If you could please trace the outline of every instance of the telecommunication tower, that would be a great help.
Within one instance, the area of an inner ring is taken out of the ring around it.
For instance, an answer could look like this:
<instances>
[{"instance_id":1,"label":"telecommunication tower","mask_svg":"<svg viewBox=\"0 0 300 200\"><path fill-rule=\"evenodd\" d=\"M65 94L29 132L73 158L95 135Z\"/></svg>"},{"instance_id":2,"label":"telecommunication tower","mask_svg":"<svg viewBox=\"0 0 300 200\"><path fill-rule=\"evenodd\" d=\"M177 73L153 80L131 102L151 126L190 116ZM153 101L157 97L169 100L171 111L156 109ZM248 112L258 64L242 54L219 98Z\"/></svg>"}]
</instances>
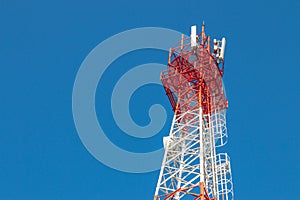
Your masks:
<instances>
[{"instance_id":1,"label":"telecommunication tower","mask_svg":"<svg viewBox=\"0 0 300 200\"><path fill-rule=\"evenodd\" d=\"M161 80L174 112L174 115L169 136L164 137L164 144L165 152L155 193L154 200L181 200L185 199L204 200L233 200L233 188L229 155L228 157L227 153L217 153L216 148L225 145L228 139L225 114L228 104L222 82L224 70L224 53L226 41L224 37L220 40L213 39L211 47L211 41L210 36L206 36L204 23L203 22L201 34L196 34L196 26L191 26L191 34L189 38L182 35L180 44L176 47L169 50L168 69L161 72Z\"/></svg>"}]
</instances>

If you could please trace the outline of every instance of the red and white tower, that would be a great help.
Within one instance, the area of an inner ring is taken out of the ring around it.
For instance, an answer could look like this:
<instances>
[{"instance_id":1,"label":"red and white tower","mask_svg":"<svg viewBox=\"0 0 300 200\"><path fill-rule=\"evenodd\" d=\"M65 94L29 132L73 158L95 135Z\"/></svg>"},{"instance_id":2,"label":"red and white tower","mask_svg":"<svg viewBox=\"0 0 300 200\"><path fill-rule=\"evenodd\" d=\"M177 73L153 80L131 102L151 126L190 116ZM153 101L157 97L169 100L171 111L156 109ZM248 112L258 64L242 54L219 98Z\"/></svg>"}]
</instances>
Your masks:
<instances>
[{"instance_id":1,"label":"red and white tower","mask_svg":"<svg viewBox=\"0 0 300 200\"><path fill-rule=\"evenodd\" d=\"M225 153L217 153L216 148L226 144L228 135L227 136L226 119L225 114L228 104L222 82L222 78L224 71L224 54L226 39L218 40L214 39L211 46L210 36L206 36L204 29L204 24L202 24L202 30L200 34L196 34L196 26L191 26L191 36L186 38L183 34L180 44L176 47L170 49L168 63L168 69L161 72L161 79L167 95L170 101L174 112L174 116L169 136L164 137L164 143L165 153L156 189L155 193L154 200L181 200L185 199L218 200L233 200L233 189L230 162L228 155Z\"/></svg>"}]
</instances>

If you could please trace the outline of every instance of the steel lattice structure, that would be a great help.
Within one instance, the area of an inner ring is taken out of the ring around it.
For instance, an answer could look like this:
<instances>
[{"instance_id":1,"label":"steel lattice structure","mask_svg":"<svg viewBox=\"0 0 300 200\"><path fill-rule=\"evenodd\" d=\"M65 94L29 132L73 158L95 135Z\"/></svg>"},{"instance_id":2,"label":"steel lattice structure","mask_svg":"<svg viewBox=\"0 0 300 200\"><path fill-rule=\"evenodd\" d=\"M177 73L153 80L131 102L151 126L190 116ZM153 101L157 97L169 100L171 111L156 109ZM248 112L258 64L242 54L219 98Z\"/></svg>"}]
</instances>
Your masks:
<instances>
[{"instance_id":1,"label":"steel lattice structure","mask_svg":"<svg viewBox=\"0 0 300 200\"><path fill-rule=\"evenodd\" d=\"M169 136L164 137L164 141L165 153L154 197L155 200L170 199L178 200L180 199L223 200L233 200L233 189L231 173L230 160L226 153L217 153L215 148L225 145L227 141L226 112L228 105L222 82L222 78L224 70L224 59L225 37L221 41L213 40L213 47L210 46L210 37L205 35L204 28L204 24L202 24L202 34L196 35L196 26L192 26L191 37L185 37L184 34L178 47L170 48L168 64L168 69L161 73L161 80L163 84L167 95L170 101L174 112L174 116Z\"/></svg>"}]
</instances>

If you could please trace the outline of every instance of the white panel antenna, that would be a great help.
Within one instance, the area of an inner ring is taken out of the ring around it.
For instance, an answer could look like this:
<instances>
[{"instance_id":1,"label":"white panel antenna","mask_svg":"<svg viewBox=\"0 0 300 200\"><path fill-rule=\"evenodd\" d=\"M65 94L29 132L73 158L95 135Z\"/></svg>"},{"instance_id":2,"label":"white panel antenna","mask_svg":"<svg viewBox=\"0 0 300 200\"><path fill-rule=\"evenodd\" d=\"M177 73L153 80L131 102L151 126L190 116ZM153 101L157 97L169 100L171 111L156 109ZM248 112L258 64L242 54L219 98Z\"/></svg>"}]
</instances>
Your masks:
<instances>
[{"instance_id":1,"label":"white panel antenna","mask_svg":"<svg viewBox=\"0 0 300 200\"><path fill-rule=\"evenodd\" d=\"M164 138L163 136L163 141L164 149L166 149L169 141L170 140L170 136L165 136Z\"/></svg>"},{"instance_id":2,"label":"white panel antenna","mask_svg":"<svg viewBox=\"0 0 300 200\"><path fill-rule=\"evenodd\" d=\"M223 37L222 39L220 53L219 59L224 60L225 47L226 43L226 39Z\"/></svg>"},{"instance_id":3,"label":"white panel antenna","mask_svg":"<svg viewBox=\"0 0 300 200\"><path fill-rule=\"evenodd\" d=\"M196 47L197 43L197 39L196 41L197 36L196 29L196 25L192 26L191 27L191 37L190 35L191 41L191 47Z\"/></svg>"}]
</instances>

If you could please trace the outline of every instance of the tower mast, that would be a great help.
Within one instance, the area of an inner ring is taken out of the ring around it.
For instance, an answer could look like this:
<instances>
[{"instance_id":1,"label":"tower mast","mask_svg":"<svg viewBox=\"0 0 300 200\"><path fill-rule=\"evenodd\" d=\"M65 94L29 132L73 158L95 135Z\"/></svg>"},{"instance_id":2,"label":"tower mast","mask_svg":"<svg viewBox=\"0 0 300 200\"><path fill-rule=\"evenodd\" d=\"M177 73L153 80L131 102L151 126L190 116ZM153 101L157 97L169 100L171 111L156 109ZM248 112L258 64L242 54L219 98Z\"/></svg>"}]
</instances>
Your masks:
<instances>
[{"instance_id":1,"label":"tower mast","mask_svg":"<svg viewBox=\"0 0 300 200\"><path fill-rule=\"evenodd\" d=\"M205 35L205 27L203 22L201 32L198 36L196 30L196 26L191 26L191 33L190 37L183 36L178 46L170 49L168 63L168 69L161 72L161 80L172 107L174 114L169 136L164 137L164 144L165 152L155 193L154 200L177 200L181 199L208 200L233 200L233 189L230 162L229 156L225 153L217 153L215 148L225 145L227 141L226 114L228 103L223 86L222 79L224 71L224 53L226 41L224 37L221 41L214 39L212 49L210 45L210 37Z\"/></svg>"}]
</instances>

